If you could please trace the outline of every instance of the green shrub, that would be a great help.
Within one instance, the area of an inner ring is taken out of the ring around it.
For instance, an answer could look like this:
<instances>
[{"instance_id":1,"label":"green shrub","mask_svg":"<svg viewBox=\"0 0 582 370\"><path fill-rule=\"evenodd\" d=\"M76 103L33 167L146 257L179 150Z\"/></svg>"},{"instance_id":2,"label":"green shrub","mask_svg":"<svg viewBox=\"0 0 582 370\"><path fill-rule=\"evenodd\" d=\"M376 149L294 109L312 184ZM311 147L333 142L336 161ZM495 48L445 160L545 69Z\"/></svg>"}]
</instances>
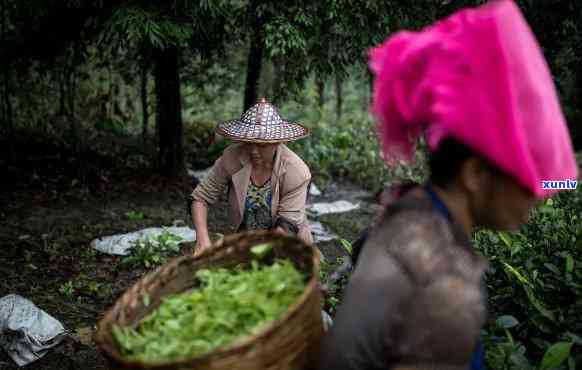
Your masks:
<instances>
[{"instance_id":1,"label":"green shrub","mask_svg":"<svg viewBox=\"0 0 582 370\"><path fill-rule=\"evenodd\" d=\"M336 313L337 306L340 303L348 283L350 274L352 267L351 262L351 258L347 256L338 257L333 261L321 261L320 280L322 282L325 294L322 304L325 311L332 315ZM348 255L352 255L352 244L348 241L340 238L339 243Z\"/></svg>"},{"instance_id":2,"label":"green shrub","mask_svg":"<svg viewBox=\"0 0 582 370\"><path fill-rule=\"evenodd\" d=\"M123 258L122 263L123 266L138 267L142 267L148 269L164 264L170 256L176 256L180 254L180 247L179 245L182 240L182 238L169 232L165 229L158 237L150 237L134 242L130 248L128 256Z\"/></svg>"},{"instance_id":3,"label":"green shrub","mask_svg":"<svg viewBox=\"0 0 582 370\"><path fill-rule=\"evenodd\" d=\"M348 179L373 192L383 189L386 184L393 181L411 180L419 182L425 180L426 168L424 151L418 150L415 164L388 169L382 157L381 149L374 125L368 118L348 117L347 119L336 124L328 124L320 121L313 130L312 135L304 140L292 143L291 148L307 163L314 173L316 182L325 187L326 183L332 179L338 177Z\"/></svg>"},{"instance_id":4,"label":"green shrub","mask_svg":"<svg viewBox=\"0 0 582 370\"><path fill-rule=\"evenodd\" d=\"M579 186L576 191L563 192L548 200L533 213L531 221L518 232L511 234L499 232L483 231L476 234L475 239L477 246L490 261L492 267L487 275L490 311L494 316L512 314L520 323L511 329L511 336L504 332L504 336L497 336L498 330L492 324L485 335L488 339L488 362L490 368L501 369L524 368L525 356L534 363L541 364L549 349L566 351L564 346L552 347L555 343L575 343L570 359L557 368L567 368L568 361L581 363L582 357L578 347L582 342L574 333L582 333L582 260L582 190Z\"/></svg>"},{"instance_id":5,"label":"green shrub","mask_svg":"<svg viewBox=\"0 0 582 370\"><path fill-rule=\"evenodd\" d=\"M95 125L95 129L109 133L111 133L116 136L125 137L129 135L126 125L121 119L114 117L99 121Z\"/></svg>"}]
</instances>

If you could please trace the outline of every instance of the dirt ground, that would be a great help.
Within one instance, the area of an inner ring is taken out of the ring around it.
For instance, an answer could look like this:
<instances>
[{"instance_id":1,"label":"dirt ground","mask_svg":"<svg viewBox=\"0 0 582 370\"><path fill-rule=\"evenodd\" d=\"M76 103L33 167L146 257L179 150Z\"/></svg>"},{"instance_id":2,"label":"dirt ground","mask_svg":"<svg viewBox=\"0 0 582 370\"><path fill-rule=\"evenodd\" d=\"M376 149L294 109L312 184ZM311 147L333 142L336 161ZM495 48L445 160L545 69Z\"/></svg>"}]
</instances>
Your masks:
<instances>
[{"instance_id":1,"label":"dirt ground","mask_svg":"<svg viewBox=\"0 0 582 370\"><path fill-rule=\"evenodd\" d=\"M171 180L154 174L150 169L144 168L138 154L119 151L112 156L94 151L79 152L63 146L59 143L28 136L24 142L12 142L11 153L3 152L0 164L4 177L0 185L0 297L10 294L18 294L28 299L60 321L69 333L67 339L41 359L29 365L26 369L66 370L71 369L109 369L106 361L97 350L91 338L95 324L106 309L114 303L117 297L142 276L145 270L139 268L129 269L120 265L120 258L97 252L90 247L90 242L97 237L133 231L152 226L168 226L187 223L187 217L184 196L190 188L190 179L186 176ZM358 211L347 214L320 217L322 222L343 238L354 240L376 211L370 207L364 207ZM220 204L211 213L209 221L211 232L224 232L227 208ZM336 241L319 244L327 260L333 260L345 253ZM334 185L328 193L335 197L343 191L354 199L365 199L367 195L352 187ZM7 355L0 350L0 369L11 370L18 368ZM143 219L137 220L127 215L130 211L143 213ZM10 145L0 141L0 147L5 149ZM185 244L184 252L193 246ZM67 284L74 288L67 292Z\"/></svg>"}]
</instances>

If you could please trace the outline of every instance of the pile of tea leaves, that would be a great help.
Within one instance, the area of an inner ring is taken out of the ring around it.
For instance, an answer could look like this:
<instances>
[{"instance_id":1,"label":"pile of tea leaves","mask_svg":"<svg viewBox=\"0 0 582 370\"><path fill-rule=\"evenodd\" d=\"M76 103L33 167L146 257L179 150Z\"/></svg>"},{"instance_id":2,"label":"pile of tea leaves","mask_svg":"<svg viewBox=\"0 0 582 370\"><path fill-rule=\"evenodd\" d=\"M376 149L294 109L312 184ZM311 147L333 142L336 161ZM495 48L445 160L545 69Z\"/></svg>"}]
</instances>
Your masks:
<instances>
[{"instance_id":1,"label":"pile of tea leaves","mask_svg":"<svg viewBox=\"0 0 582 370\"><path fill-rule=\"evenodd\" d=\"M195 275L202 285L191 292L169 296L163 300L160 306L134 328L113 327L113 334L121 352L127 359L148 362L160 362L198 356L257 332L267 324L280 318L299 297L305 289L305 276L287 260L276 260L272 265L264 265L255 260L251 264L250 269L240 267L233 269L218 268L198 271Z\"/></svg>"}]
</instances>

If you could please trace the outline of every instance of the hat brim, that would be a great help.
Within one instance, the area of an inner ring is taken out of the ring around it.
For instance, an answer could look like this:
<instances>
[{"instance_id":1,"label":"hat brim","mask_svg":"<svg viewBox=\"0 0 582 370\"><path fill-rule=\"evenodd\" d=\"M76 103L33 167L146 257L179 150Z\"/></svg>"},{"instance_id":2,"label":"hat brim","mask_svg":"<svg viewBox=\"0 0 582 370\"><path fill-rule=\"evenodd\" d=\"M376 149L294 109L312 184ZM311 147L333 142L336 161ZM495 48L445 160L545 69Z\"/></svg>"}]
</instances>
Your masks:
<instances>
[{"instance_id":1,"label":"hat brim","mask_svg":"<svg viewBox=\"0 0 582 370\"><path fill-rule=\"evenodd\" d=\"M309 128L297 123L283 121L283 122L274 127L268 127L250 124L237 120L231 120L220 123L215 131L224 137L232 140L244 142L267 143L278 143L298 140L309 136L310 132Z\"/></svg>"}]
</instances>

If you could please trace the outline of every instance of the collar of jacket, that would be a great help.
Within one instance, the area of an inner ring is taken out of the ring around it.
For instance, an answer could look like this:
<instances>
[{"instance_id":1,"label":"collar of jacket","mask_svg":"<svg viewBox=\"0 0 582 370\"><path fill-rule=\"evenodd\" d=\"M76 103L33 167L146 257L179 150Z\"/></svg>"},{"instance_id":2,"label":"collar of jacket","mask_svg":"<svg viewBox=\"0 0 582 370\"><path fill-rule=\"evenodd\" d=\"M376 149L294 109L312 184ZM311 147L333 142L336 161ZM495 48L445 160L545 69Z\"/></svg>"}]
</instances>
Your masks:
<instances>
[{"instance_id":1,"label":"collar of jacket","mask_svg":"<svg viewBox=\"0 0 582 370\"><path fill-rule=\"evenodd\" d=\"M243 150L239 158L241 165L241 169L236 172L232 175L232 181L237 200L238 209L237 221L234 226L237 230L243 219L244 206L248 187L250 180L252 169L252 164L248 150ZM284 156L286 148L285 144L280 144L277 149L271 177L272 193L272 205L271 210L272 218L275 219L277 212L279 200L280 184L279 178L285 173Z\"/></svg>"}]
</instances>

